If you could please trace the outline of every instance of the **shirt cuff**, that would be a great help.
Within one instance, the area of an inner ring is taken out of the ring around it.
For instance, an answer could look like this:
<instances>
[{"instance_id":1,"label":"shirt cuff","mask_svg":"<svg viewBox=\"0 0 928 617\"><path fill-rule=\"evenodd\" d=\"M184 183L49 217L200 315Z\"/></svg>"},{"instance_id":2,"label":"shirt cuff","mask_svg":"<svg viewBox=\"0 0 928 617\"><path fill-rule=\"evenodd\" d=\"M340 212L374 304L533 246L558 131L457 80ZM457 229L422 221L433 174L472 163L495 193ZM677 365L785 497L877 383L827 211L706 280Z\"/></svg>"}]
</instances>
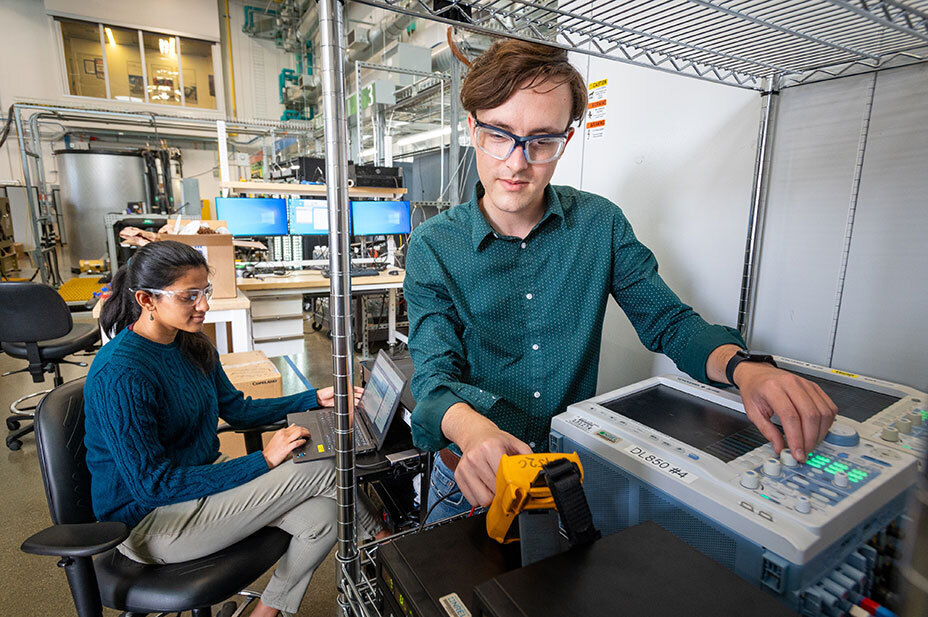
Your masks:
<instances>
[{"instance_id":1,"label":"shirt cuff","mask_svg":"<svg viewBox=\"0 0 928 617\"><path fill-rule=\"evenodd\" d=\"M411 426L414 446L427 451L437 451L448 446L451 442L442 434L441 425L444 415L450 407L458 403L468 403L446 387L440 387L416 402L412 415Z\"/></svg>"},{"instance_id":2,"label":"shirt cuff","mask_svg":"<svg viewBox=\"0 0 928 617\"><path fill-rule=\"evenodd\" d=\"M738 331L730 327L718 325L710 325L692 337L686 347L684 356L678 366L681 370L702 383L706 383L715 387L729 387L730 384L710 381L706 372L706 366L709 357L714 350L722 345L733 344L746 349L746 344Z\"/></svg>"}]
</instances>

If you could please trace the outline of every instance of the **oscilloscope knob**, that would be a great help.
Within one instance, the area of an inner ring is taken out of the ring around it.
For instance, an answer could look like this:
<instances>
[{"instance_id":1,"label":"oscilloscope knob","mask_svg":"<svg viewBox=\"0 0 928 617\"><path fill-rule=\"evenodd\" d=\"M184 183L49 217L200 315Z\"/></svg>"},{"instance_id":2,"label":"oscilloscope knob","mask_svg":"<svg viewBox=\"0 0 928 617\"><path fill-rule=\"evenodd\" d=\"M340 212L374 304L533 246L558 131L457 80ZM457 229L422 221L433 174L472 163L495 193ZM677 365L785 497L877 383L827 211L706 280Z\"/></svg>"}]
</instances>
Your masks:
<instances>
[{"instance_id":1,"label":"oscilloscope knob","mask_svg":"<svg viewBox=\"0 0 928 617\"><path fill-rule=\"evenodd\" d=\"M759 487L760 481L757 473L752 470L748 470L741 475L740 484L744 487L750 489L755 489Z\"/></svg>"},{"instance_id":2,"label":"oscilloscope knob","mask_svg":"<svg viewBox=\"0 0 928 617\"><path fill-rule=\"evenodd\" d=\"M893 426L889 426L884 428L881 433L881 439L890 442L899 442L899 433L898 429Z\"/></svg>"},{"instance_id":3,"label":"oscilloscope knob","mask_svg":"<svg viewBox=\"0 0 928 617\"><path fill-rule=\"evenodd\" d=\"M800 513L806 514L811 511L811 503L808 497L803 495L798 498L794 506L796 511Z\"/></svg>"},{"instance_id":4,"label":"oscilloscope knob","mask_svg":"<svg viewBox=\"0 0 928 617\"><path fill-rule=\"evenodd\" d=\"M784 448L780 454L780 459L782 464L787 467L795 467L799 464L788 449Z\"/></svg>"},{"instance_id":5,"label":"oscilloscope knob","mask_svg":"<svg viewBox=\"0 0 928 617\"><path fill-rule=\"evenodd\" d=\"M775 477L779 476L782 470L782 466L780 460L776 458L771 457L766 460L763 465L763 470L764 474L771 477Z\"/></svg>"},{"instance_id":6,"label":"oscilloscope knob","mask_svg":"<svg viewBox=\"0 0 928 617\"><path fill-rule=\"evenodd\" d=\"M839 422L835 422L830 429L825 438L824 442L841 447L851 447L856 446L859 442L859 435L856 430L846 425Z\"/></svg>"}]
</instances>

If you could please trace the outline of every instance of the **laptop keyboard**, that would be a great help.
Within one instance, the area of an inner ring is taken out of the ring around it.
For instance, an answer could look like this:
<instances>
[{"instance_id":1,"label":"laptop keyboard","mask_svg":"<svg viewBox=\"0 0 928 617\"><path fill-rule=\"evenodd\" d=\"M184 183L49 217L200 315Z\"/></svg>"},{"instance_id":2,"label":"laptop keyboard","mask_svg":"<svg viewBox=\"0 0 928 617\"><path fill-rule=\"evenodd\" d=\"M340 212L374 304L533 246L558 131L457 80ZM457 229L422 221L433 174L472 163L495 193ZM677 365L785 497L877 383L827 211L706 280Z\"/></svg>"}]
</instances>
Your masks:
<instances>
[{"instance_id":1,"label":"laptop keyboard","mask_svg":"<svg viewBox=\"0 0 928 617\"><path fill-rule=\"evenodd\" d=\"M335 437L336 421L335 412L326 410L319 413L319 419L323 429L323 440L327 449L331 451L335 450L334 435ZM355 423L354 434L355 450L370 447L370 442L363 431Z\"/></svg>"}]
</instances>

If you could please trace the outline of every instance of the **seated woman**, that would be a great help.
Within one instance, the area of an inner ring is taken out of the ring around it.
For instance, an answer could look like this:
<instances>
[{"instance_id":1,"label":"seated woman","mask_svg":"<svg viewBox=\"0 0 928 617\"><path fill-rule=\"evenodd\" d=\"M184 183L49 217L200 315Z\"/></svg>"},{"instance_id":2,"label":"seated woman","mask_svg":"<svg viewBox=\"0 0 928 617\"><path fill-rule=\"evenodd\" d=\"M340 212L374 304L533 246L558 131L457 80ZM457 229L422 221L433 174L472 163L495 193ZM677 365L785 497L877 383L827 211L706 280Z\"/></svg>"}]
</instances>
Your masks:
<instances>
[{"instance_id":1,"label":"seated woman","mask_svg":"<svg viewBox=\"0 0 928 617\"><path fill-rule=\"evenodd\" d=\"M218 361L217 351L201 331L211 292L206 261L198 251L179 242L155 242L136 251L129 263L118 270L112 281L112 294L103 307L99 323L112 340L98 352L86 379L85 396L87 461L92 477L93 506L98 520L123 522L132 528L129 538L118 548L125 556L143 563L175 563L206 556L237 542L269 524L283 529L293 537L252 615L276 615L280 610L295 614L315 569L336 542L335 472L332 460L295 464L287 456L309 436L307 429L293 425L276 432L263 451L232 459L220 454L217 427L219 417L235 427L257 426L282 420L289 413L333 404L333 389L326 388L274 399L247 399L231 384ZM373 515L358 508L359 526L372 535L381 530Z\"/></svg>"}]
</instances>

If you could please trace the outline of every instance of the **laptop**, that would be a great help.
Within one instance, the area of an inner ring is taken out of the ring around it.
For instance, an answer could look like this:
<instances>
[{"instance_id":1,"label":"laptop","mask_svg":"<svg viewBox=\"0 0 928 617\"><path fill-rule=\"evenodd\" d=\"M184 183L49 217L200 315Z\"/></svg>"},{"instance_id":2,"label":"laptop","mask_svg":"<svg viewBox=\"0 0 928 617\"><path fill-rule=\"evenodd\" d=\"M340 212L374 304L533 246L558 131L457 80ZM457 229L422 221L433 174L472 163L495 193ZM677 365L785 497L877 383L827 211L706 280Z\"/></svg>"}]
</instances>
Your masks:
<instances>
[{"instance_id":1,"label":"laptop","mask_svg":"<svg viewBox=\"0 0 928 617\"><path fill-rule=\"evenodd\" d=\"M354 418L354 442L356 455L381 450L400 402L406 379L389 356L382 349L378 354L363 394L355 409ZM287 415L288 424L294 424L308 428L312 436L307 443L293 450L293 461L300 463L334 457L336 442L336 414L333 408L325 408Z\"/></svg>"}]
</instances>

